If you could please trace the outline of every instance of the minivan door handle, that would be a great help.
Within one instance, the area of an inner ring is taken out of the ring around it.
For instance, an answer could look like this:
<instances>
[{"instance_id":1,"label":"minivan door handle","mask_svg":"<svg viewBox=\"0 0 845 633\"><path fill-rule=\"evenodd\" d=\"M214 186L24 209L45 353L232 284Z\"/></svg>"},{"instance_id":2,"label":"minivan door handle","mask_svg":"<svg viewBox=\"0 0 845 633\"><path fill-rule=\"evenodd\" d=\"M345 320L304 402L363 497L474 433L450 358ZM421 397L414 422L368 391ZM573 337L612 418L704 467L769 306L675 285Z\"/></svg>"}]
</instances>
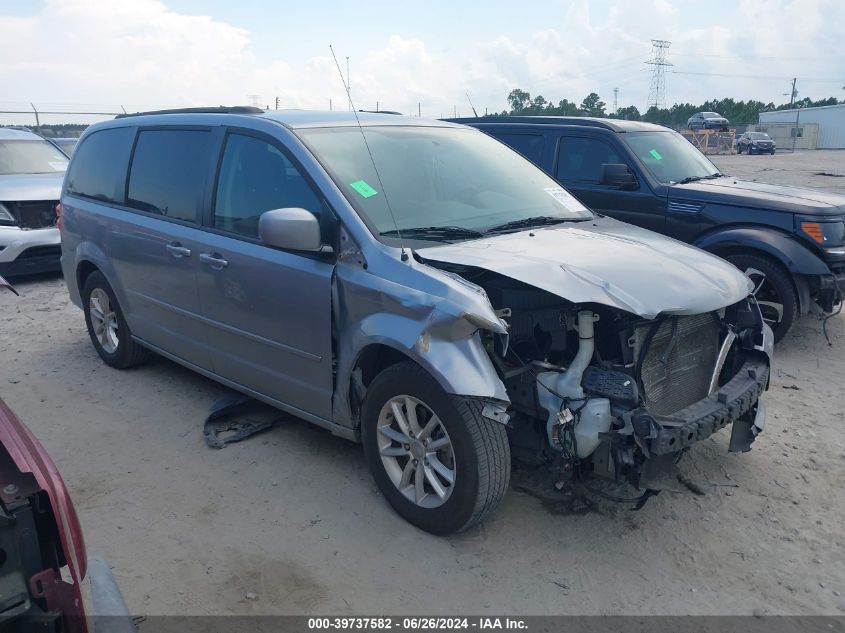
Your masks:
<instances>
[{"instance_id":1,"label":"minivan door handle","mask_svg":"<svg viewBox=\"0 0 845 633\"><path fill-rule=\"evenodd\" d=\"M215 270L220 270L228 266L228 261L222 258L222 256L217 253L201 253L199 257L200 261L208 265Z\"/></svg>"},{"instance_id":2,"label":"minivan door handle","mask_svg":"<svg viewBox=\"0 0 845 633\"><path fill-rule=\"evenodd\" d=\"M178 242L173 242L166 245L167 250L176 258L190 257L192 251Z\"/></svg>"}]
</instances>

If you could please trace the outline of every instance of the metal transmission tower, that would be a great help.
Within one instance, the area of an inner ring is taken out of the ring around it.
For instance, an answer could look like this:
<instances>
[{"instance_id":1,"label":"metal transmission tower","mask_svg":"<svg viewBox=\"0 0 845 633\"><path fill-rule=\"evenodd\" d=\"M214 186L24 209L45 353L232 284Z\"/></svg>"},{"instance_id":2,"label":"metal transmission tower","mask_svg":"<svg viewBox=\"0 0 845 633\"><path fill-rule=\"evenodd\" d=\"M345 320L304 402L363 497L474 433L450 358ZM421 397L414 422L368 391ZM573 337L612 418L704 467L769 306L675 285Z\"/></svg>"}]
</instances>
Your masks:
<instances>
[{"instance_id":1,"label":"metal transmission tower","mask_svg":"<svg viewBox=\"0 0 845 633\"><path fill-rule=\"evenodd\" d=\"M653 68L647 105L649 108L653 106L657 108L665 107L665 67L674 65L667 61L667 55L671 42L664 40L656 40L651 40L653 46L652 51L652 58L644 63L654 66Z\"/></svg>"}]
</instances>

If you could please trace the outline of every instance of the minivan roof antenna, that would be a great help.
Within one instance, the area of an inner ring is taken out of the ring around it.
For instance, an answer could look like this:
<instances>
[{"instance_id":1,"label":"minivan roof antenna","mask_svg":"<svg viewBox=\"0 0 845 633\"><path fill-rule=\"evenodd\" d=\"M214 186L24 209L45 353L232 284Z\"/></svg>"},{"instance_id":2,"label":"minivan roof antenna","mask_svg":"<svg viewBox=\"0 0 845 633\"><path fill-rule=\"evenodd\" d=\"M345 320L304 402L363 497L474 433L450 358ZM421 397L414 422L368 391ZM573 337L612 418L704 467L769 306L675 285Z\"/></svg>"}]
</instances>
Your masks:
<instances>
[{"instance_id":1,"label":"minivan roof antenna","mask_svg":"<svg viewBox=\"0 0 845 633\"><path fill-rule=\"evenodd\" d=\"M357 109L352 102L350 88L346 82L331 44L330 43L329 47L345 90L359 129L377 178L381 191L385 198L385 202L398 236L400 242L401 256L401 261L407 261L409 257L405 250L404 241L395 216L392 210L387 193L384 186L378 169L359 118Z\"/></svg>"},{"instance_id":2,"label":"minivan roof antenna","mask_svg":"<svg viewBox=\"0 0 845 633\"><path fill-rule=\"evenodd\" d=\"M468 92L465 93L472 110L475 117L478 118L478 115L471 100L470 96Z\"/></svg>"}]
</instances>

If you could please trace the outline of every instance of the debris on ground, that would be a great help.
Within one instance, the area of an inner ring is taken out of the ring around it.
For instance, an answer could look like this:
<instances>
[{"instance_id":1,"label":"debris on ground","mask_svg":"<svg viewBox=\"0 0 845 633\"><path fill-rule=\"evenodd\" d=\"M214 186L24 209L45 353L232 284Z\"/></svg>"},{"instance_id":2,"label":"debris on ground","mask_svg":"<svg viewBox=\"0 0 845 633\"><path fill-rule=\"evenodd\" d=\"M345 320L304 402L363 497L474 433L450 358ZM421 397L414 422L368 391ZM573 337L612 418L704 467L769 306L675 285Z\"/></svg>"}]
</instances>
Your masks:
<instances>
[{"instance_id":1,"label":"debris on ground","mask_svg":"<svg viewBox=\"0 0 845 633\"><path fill-rule=\"evenodd\" d=\"M238 394L231 394L215 401L205 421L203 433L206 442L210 448L221 449L230 443L239 442L258 433L268 430L277 422L281 421L286 418L281 412L244 395Z\"/></svg>"}]
</instances>

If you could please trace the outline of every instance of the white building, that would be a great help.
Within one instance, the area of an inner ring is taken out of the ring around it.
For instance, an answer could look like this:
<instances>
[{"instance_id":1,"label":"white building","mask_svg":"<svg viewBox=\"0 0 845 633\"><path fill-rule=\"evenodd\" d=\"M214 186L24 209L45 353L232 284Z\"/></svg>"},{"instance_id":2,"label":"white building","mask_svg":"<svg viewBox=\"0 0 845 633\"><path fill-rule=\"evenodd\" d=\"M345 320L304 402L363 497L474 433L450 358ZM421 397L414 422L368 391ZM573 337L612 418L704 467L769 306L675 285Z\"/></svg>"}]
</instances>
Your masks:
<instances>
[{"instance_id":1,"label":"white building","mask_svg":"<svg viewBox=\"0 0 845 633\"><path fill-rule=\"evenodd\" d=\"M766 112L759 113L758 130L766 127L779 128L789 126L787 134L797 134L798 140L807 136L803 132L810 132L801 128L805 127L817 126L817 136L815 148L822 149L845 149L845 104ZM797 128L794 133L791 128ZM777 143L780 148L782 143Z\"/></svg>"}]
</instances>

